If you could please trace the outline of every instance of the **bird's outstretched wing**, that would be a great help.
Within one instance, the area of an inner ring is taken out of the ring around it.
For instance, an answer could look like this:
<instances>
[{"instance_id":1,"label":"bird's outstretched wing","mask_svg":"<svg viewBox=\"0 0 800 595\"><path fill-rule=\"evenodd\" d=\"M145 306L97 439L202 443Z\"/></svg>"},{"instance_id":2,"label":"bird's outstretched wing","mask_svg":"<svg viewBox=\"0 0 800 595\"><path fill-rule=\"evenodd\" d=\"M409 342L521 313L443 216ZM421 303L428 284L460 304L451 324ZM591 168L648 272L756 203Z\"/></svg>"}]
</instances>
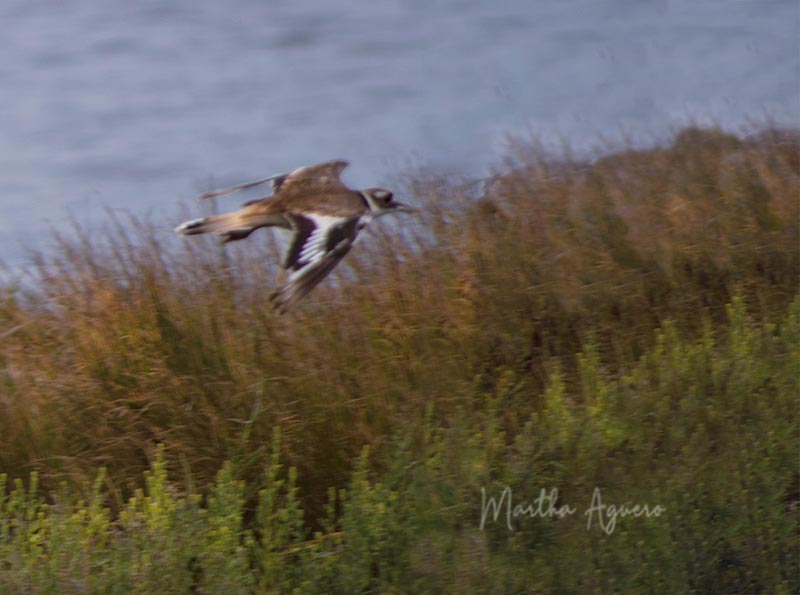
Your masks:
<instances>
[{"instance_id":1,"label":"bird's outstretched wing","mask_svg":"<svg viewBox=\"0 0 800 595\"><path fill-rule=\"evenodd\" d=\"M295 234L283 265L286 270L290 271L288 282L275 292L270 298L276 308L281 312L286 312L323 280L350 250L360 229L360 217L345 218L320 215L300 215L294 214L290 216Z\"/></svg>"},{"instance_id":2,"label":"bird's outstretched wing","mask_svg":"<svg viewBox=\"0 0 800 595\"><path fill-rule=\"evenodd\" d=\"M282 195L291 194L333 194L350 191L340 180L341 172L348 166L348 162L343 160L336 160L299 168L281 177L273 187L273 191Z\"/></svg>"},{"instance_id":3,"label":"bird's outstretched wing","mask_svg":"<svg viewBox=\"0 0 800 595\"><path fill-rule=\"evenodd\" d=\"M286 177L286 174L282 174L240 184L225 188L217 189L205 192L196 197L201 200L213 198L229 194L254 187L262 184L269 183L272 191L274 193L280 184L282 179Z\"/></svg>"},{"instance_id":4,"label":"bird's outstretched wing","mask_svg":"<svg viewBox=\"0 0 800 595\"><path fill-rule=\"evenodd\" d=\"M341 172L348 166L348 162L343 160L336 160L302 167L287 173L275 175L225 188L205 192L198 196L199 199L205 199L214 198L268 183L273 194L282 193L288 194L315 193L335 193L349 190L340 180Z\"/></svg>"}]
</instances>

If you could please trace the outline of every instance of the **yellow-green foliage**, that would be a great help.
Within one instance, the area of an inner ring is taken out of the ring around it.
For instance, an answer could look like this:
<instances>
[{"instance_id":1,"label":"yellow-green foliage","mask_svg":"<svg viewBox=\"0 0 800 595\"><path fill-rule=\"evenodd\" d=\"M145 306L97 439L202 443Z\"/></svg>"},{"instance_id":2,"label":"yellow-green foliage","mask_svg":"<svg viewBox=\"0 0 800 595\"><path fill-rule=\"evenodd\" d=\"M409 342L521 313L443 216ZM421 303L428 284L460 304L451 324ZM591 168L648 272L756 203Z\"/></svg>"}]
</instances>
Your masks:
<instances>
[{"instance_id":1,"label":"yellow-green foliage","mask_svg":"<svg viewBox=\"0 0 800 595\"><path fill-rule=\"evenodd\" d=\"M9 592L482 592L795 592L800 586L797 563L798 321L800 142L792 132L766 131L741 139L716 131L689 128L664 149L614 152L591 163L552 158L523 148L480 195L473 186L422 174L405 185L421 216L369 230L330 281L321 285L297 311L279 318L268 306L279 256L269 233L223 249L204 239L179 243L166 224L110 217L105 229L84 229L39 251L30 277L0 288L0 578ZM519 518L511 531L499 520L480 529L482 492L497 495L508 485L516 502L533 502L546 487L581 511L562 519ZM598 486L607 501L660 504L668 511L657 519L621 519L612 535L587 528L583 514Z\"/></svg>"},{"instance_id":2,"label":"yellow-green foliage","mask_svg":"<svg viewBox=\"0 0 800 595\"><path fill-rule=\"evenodd\" d=\"M354 592L700 592L796 592L798 586L797 493L796 465L800 298L779 324L755 324L738 297L728 308L728 333L705 332L698 339L685 339L670 322L658 331L656 344L616 380L604 378L610 370L595 355L585 356L583 368L606 398L601 415L594 404L583 404L586 393L565 394L559 371L554 372L542 409L530 415L512 441L499 429L503 412L497 403L485 411L457 410L448 423L436 422L428 412L419 428L399 429L391 438L383 472L370 472L368 448L362 452L346 490L328 490L328 515L314 535L303 523L294 469L286 470L279 459L280 443L276 433L261 481L257 503L246 504L243 483L226 462L204 498L181 490L166 472L163 448L157 450L144 484L113 519L99 492L105 473L99 475L90 502L76 501L64 485L45 503L38 495L36 474L27 488L18 479L10 490L0 475L0 559L7 592L185 593ZM559 505L572 505L578 513L563 518L516 516L507 528L505 511L481 526L482 492L498 497L509 486L515 503L534 503L542 490L559 489ZM654 518L620 518L608 534L597 523L589 530L585 513L598 486L606 503L660 505L666 512Z\"/></svg>"}]
</instances>

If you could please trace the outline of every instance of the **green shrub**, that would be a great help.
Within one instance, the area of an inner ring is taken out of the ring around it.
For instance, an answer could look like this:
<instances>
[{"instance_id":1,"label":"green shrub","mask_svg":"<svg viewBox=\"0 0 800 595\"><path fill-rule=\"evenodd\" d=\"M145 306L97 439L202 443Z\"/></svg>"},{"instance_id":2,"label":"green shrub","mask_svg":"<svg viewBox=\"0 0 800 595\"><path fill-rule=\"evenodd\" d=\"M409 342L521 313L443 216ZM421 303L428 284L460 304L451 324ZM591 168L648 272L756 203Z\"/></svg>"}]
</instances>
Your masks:
<instances>
[{"instance_id":1,"label":"green shrub","mask_svg":"<svg viewBox=\"0 0 800 595\"><path fill-rule=\"evenodd\" d=\"M39 497L35 472L27 487L18 479L9 490L5 474L0 478L0 560L7 592L139 592L143 593L364 592L795 592L800 585L796 483L798 364L800 360L800 297L780 324L754 323L739 296L727 308L729 319L723 331L712 332L708 326L699 338L689 339L668 322L658 331L655 345L615 380L591 343L579 357L583 385L568 393L556 367L536 410L513 437L502 431L501 393L485 394L486 410L460 410L446 422L438 421L430 407L421 426L398 429L387 447L387 464L381 473L370 470L370 451L365 447L346 490L330 489L327 516L311 540L302 513L295 469L281 464L279 436L276 432L251 516L244 484L231 464L225 463L205 496L183 492L167 475L164 448L158 448L144 485L115 517L100 496L105 474L100 471L89 502L74 499L65 485L47 504ZM586 517L598 489L605 504L664 508L657 516L611 520L607 512ZM535 504L543 498L538 514L507 514L506 506ZM496 518L486 499L500 500Z\"/></svg>"}]
</instances>

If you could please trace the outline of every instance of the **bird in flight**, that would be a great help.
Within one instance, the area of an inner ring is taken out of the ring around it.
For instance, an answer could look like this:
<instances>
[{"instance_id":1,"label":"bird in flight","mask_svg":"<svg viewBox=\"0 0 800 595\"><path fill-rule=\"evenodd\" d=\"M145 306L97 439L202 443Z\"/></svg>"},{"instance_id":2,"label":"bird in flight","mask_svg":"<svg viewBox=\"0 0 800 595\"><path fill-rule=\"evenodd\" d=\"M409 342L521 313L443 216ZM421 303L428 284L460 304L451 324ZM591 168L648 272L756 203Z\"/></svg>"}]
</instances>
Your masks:
<instances>
[{"instance_id":1,"label":"bird in flight","mask_svg":"<svg viewBox=\"0 0 800 595\"><path fill-rule=\"evenodd\" d=\"M186 221L174 229L179 235L213 233L221 237L223 243L244 239L259 227L277 227L292 231L293 236L282 265L288 272L288 281L271 295L271 299L278 312L286 312L305 296L331 272L351 248L358 234L371 220L388 213L414 211L411 208L395 200L392 191L380 188L354 190L347 187L340 179L341 172L348 166L348 161L338 160L303 167L287 173L204 193L199 198L213 198L262 184L270 184L272 196L247 202L237 211Z\"/></svg>"}]
</instances>

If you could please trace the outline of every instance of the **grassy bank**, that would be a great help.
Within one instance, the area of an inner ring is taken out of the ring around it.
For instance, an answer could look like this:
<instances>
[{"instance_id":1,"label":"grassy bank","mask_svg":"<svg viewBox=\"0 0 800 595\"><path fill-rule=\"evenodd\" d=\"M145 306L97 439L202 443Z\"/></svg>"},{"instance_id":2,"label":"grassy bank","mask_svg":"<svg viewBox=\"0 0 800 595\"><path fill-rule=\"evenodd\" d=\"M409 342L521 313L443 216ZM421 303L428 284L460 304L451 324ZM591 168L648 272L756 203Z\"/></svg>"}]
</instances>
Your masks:
<instances>
[{"instance_id":1,"label":"grassy bank","mask_svg":"<svg viewBox=\"0 0 800 595\"><path fill-rule=\"evenodd\" d=\"M424 212L413 224L369 232L338 272L293 315L278 317L268 308L269 289L276 283L276 247L268 235L222 250L209 241L178 243L165 226L129 218L56 240L35 257L35 270L22 289L0 288L0 468L8 478L0 511L0 560L12 592L47 591L49 585L78 585L77 590L237 592L258 589L323 591L654 592L792 592L798 589L797 547L798 209L800 170L798 136L769 130L743 139L712 130L686 129L665 149L616 152L591 163L553 158L523 146L479 198L468 185L420 174L403 189ZM565 517L482 522L482 494L498 497L508 485L515 503L534 503L542 489L558 488L561 503L577 508ZM585 525L596 486L608 502L660 505L667 511L659 517L619 519L612 534Z\"/></svg>"}]
</instances>

